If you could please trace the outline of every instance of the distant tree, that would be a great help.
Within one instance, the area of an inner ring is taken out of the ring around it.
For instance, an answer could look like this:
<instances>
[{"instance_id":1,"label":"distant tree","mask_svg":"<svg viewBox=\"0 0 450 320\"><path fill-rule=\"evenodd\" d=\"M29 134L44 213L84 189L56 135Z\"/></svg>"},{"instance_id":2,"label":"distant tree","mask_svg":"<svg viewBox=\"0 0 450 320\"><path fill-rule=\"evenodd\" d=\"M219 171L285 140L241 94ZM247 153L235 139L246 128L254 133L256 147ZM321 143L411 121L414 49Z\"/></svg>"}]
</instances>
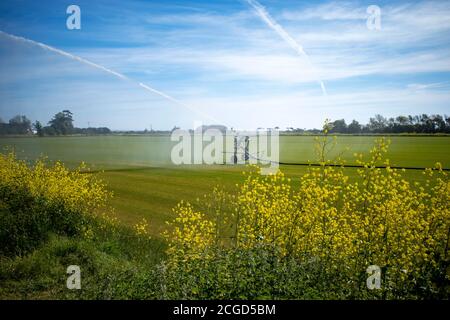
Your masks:
<instances>
[{"instance_id":1,"label":"distant tree","mask_svg":"<svg viewBox=\"0 0 450 320\"><path fill-rule=\"evenodd\" d=\"M43 127L41 123L39 121L35 121L35 124L34 122L33 126L36 131L36 134L41 137L44 135Z\"/></svg>"},{"instance_id":2,"label":"distant tree","mask_svg":"<svg viewBox=\"0 0 450 320\"><path fill-rule=\"evenodd\" d=\"M445 119L440 115L432 115L430 118L430 119L433 124L433 132L445 132L446 124Z\"/></svg>"},{"instance_id":3,"label":"distant tree","mask_svg":"<svg viewBox=\"0 0 450 320\"><path fill-rule=\"evenodd\" d=\"M98 134L107 134L111 133L111 130L109 128L105 127L100 127L96 128L94 127L91 127L87 128L74 128L74 133L79 134L95 135Z\"/></svg>"},{"instance_id":4,"label":"distant tree","mask_svg":"<svg viewBox=\"0 0 450 320\"><path fill-rule=\"evenodd\" d=\"M0 135L5 135L9 133L9 124L0 122Z\"/></svg>"},{"instance_id":5,"label":"distant tree","mask_svg":"<svg viewBox=\"0 0 450 320\"><path fill-rule=\"evenodd\" d=\"M9 134L28 134L32 132L32 127L31 122L26 116L22 115L16 115L16 116L10 119L9 122Z\"/></svg>"},{"instance_id":6,"label":"distant tree","mask_svg":"<svg viewBox=\"0 0 450 320\"><path fill-rule=\"evenodd\" d=\"M347 129L348 133L361 133L362 129L362 127L359 123L358 121L354 120L348 125Z\"/></svg>"},{"instance_id":7,"label":"distant tree","mask_svg":"<svg viewBox=\"0 0 450 320\"><path fill-rule=\"evenodd\" d=\"M346 127L344 119L332 121L333 128L329 132L338 133L408 133L450 133L450 117L436 114L429 115L425 114L413 116L411 115L406 116L402 115L395 117L386 118L378 114L377 114L365 125L361 125L355 119ZM315 129L305 130L314 134Z\"/></svg>"},{"instance_id":8,"label":"distant tree","mask_svg":"<svg viewBox=\"0 0 450 320\"><path fill-rule=\"evenodd\" d=\"M446 133L450 133L450 116L445 115L444 117L445 121L446 128L445 131Z\"/></svg>"},{"instance_id":9,"label":"distant tree","mask_svg":"<svg viewBox=\"0 0 450 320\"><path fill-rule=\"evenodd\" d=\"M111 132L111 130L107 127L101 127L97 128L97 133L102 134L110 134Z\"/></svg>"},{"instance_id":10,"label":"distant tree","mask_svg":"<svg viewBox=\"0 0 450 320\"><path fill-rule=\"evenodd\" d=\"M404 116L403 116L399 116L395 118L396 123L397 123L402 126L405 126L410 124L410 119L412 118Z\"/></svg>"},{"instance_id":11,"label":"distant tree","mask_svg":"<svg viewBox=\"0 0 450 320\"><path fill-rule=\"evenodd\" d=\"M419 124L420 132L429 133L433 132L433 125L428 115L427 114L423 114L419 116Z\"/></svg>"},{"instance_id":12,"label":"distant tree","mask_svg":"<svg viewBox=\"0 0 450 320\"><path fill-rule=\"evenodd\" d=\"M341 120L336 120L333 122L332 123L332 129L329 131L332 133L346 133L347 131L347 125L344 119L339 119Z\"/></svg>"},{"instance_id":13,"label":"distant tree","mask_svg":"<svg viewBox=\"0 0 450 320\"><path fill-rule=\"evenodd\" d=\"M58 134L65 135L73 133L74 129L73 122L73 113L68 110L63 110L63 111L56 114L54 116L49 122L50 128L51 126L54 130L57 135Z\"/></svg>"},{"instance_id":14,"label":"distant tree","mask_svg":"<svg viewBox=\"0 0 450 320\"><path fill-rule=\"evenodd\" d=\"M391 118L392 120L390 124L390 131L395 133L408 132L412 132L412 128L411 124L410 117L402 116L397 116L395 119Z\"/></svg>"},{"instance_id":15,"label":"distant tree","mask_svg":"<svg viewBox=\"0 0 450 320\"><path fill-rule=\"evenodd\" d=\"M8 124L5 123L1 117L0 120L0 135L4 135L8 133L7 130L8 132Z\"/></svg>"},{"instance_id":16,"label":"distant tree","mask_svg":"<svg viewBox=\"0 0 450 320\"><path fill-rule=\"evenodd\" d=\"M53 127L49 126L44 126L42 132L43 130L43 135L49 136L53 136L58 134Z\"/></svg>"},{"instance_id":17,"label":"distant tree","mask_svg":"<svg viewBox=\"0 0 450 320\"><path fill-rule=\"evenodd\" d=\"M375 133L382 133L385 131L388 122L386 118L378 114L373 118L371 118L370 117L369 122L367 125L368 130Z\"/></svg>"}]
</instances>

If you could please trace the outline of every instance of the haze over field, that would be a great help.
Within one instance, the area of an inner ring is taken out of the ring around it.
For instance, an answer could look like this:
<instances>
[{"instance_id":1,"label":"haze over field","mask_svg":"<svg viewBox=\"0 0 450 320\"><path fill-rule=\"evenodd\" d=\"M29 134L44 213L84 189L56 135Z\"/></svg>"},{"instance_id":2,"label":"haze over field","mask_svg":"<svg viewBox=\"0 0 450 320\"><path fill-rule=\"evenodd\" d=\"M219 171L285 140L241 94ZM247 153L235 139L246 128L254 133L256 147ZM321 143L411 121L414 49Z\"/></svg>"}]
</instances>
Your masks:
<instances>
[{"instance_id":1,"label":"haze over field","mask_svg":"<svg viewBox=\"0 0 450 320\"><path fill-rule=\"evenodd\" d=\"M145 167L170 167L174 165L171 156L172 148L180 142L171 141L169 136L114 136L72 137L49 137L37 139L33 137L7 138L0 138L0 151L8 148L16 150L20 159L33 160L43 155L54 161L58 160L70 167L75 168L82 162L87 163L93 170L134 168ZM389 151L389 158L393 166L426 168L424 167L433 167L436 162L440 162L444 168L450 168L450 137L402 136L398 137L390 137L392 144ZM314 146L314 136L281 136L279 161L285 164L298 164L317 163L317 157ZM356 165L354 154L361 153L367 156L376 138L372 136L339 136L337 144L329 154L330 160L339 155L350 165ZM204 147L209 143L204 142ZM225 164L225 157L223 163L217 164Z\"/></svg>"}]
</instances>

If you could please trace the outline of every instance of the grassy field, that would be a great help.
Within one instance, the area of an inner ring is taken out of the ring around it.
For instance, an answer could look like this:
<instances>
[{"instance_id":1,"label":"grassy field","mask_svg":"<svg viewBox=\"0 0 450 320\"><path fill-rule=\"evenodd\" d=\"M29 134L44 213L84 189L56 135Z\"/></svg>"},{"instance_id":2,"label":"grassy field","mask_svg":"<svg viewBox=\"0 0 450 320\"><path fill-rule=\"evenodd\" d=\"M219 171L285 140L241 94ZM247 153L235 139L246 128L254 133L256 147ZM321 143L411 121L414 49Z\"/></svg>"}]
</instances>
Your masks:
<instances>
[{"instance_id":1,"label":"grassy field","mask_svg":"<svg viewBox=\"0 0 450 320\"><path fill-rule=\"evenodd\" d=\"M0 138L0 145L2 149L6 147L14 148L20 158L34 159L44 154L52 160L60 160L70 167L76 167L82 160L96 170L104 170L100 174L114 193L111 203L121 221L127 224L131 224L145 217L150 221L152 234L157 235L163 230L165 221L172 215L172 208L181 200L193 201L211 191L213 187L219 185L229 189L242 180L242 166L217 165L213 166L174 166L170 164L170 151L173 144L167 136L95 136L89 137L9 138ZM390 138L392 142L388 155L393 165L409 167L429 167L439 160L445 168L450 168L450 137L423 137L395 136ZM280 161L290 163L302 163L314 160L314 136L281 136L280 141ZM333 153L338 154L348 148L342 156L349 164L353 164L353 153L357 152L366 154L373 144L374 136L339 136L337 146ZM282 165L281 169L289 176L294 178L303 174L306 170L305 166ZM408 170L405 174L408 179L413 180L423 179L419 170ZM348 168L349 174L355 176L357 170Z\"/></svg>"},{"instance_id":2,"label":"grassy field","mask_svg":"<svg viewBox=\"0 0 450 320\"><path fill-rule=\"evenodd\" d=\"M13 147L21 158L34 159L44 154L53 160L60 160L69 166L76 166L83 160L95 169L111 169L156 166L167 166L171 165L170 156L170 151L175 142L171 142L169 136L93 136L79 137L48 137L42 138L32 137L0 138L0 148ZM450 136L392 136L388 138L392 141L389 153L389 157L393 165L414 167L426 167L433 166L436 161L440 161L445 168L450 168ZM314 136L280 136L280 161L288 163L302 163L315 160L314 147ZM353 158L353 153L367 153L376 138L372 136L351 136L343 135L337 137L338 144L331 156L343 152L343 157L350 164L354 163ZM348 146L349 150L345 150Z\"/></svg>"},{"instance_id":3,"label":"grassy field","mask_svg":"<svg viewBox=\"0 0 450 320\"><path fill-rule=\"evenodd\" d=\"M60 160L73 169L83 160L96 171L73 174L60 168L30 167L9 157L2 157L0 225L1 248L0 253L0 299L246 299L277 298L286 299L392 299L407 298L448 299L447 270L439 252L448 241L448 207L443 201L449 192L436 174L432 179L415 169L402 171L402 176L411 181L422 181L419 185L403 184L399 177L368 169L361 178L354 167L344 168L344 175L318 175L299 183L308 166L281 164L281 171L291 178L295 195L283 193L286 188L277 186L276 176L262 182L257 175L249 178L250 189L234 187L245 179L242 174L248 167L229 165L195 165L174 166L168 161L171 145L168 137L106 136L101 137L17 138L0 138L0 146L13 148L21 159L33 160L44 154L51 160ZM394 165L408 167L430 167L438 160L448 169L450 156L450 137L406 137L394 136L388 157ZM220 216L225 217L236 209L245 219L240 219L237 235L249 232L257 241L255 247L245 248L246 237L235 237L235 246L222 245L222 240L230 239L230 229L210 229L211 217L194 214L187 206L179 206L176 214L171 211L181 200L208 205L202 196L211 192L216 185L233 192L239 198L223 198L217 193L215 199L222 201ZM314 138L310 136L283 136L281 140L281 161L294 163L314 162ZM390 259L386 280L397 285L378 292L367 291L366 284L367 263L379 265L376 259ZM376 137L340 136L334 154L344 152L343 157L351 165L353 153L367 153ZM108 201L119 219L119 223L89 214L104 209L102 203L106 196L103 187L90 180L92 173L99 175L115 195ZM82 265L82 290L66 290L67 265ZM403 274L403 265L413 266L419 254L436 262L425 261L415 269L413 281L396 282ZM300 254L289 259L276 253L272 244L290 250L292 243ZM384 254L381 258L360 259L375 246ZM302 250L322 253L325 258L318 263ZM207 255L192 250L202 250L204 244L209 245ZM343 190L337 199L330 190ZM373 182L365 188L359 179ZM167 239L160 236L163 230L169 231ZM176 216L179 222L165 224ZM345 267L336 271L336 261ZM176 232L181 220L183 232ZM427 178L432 180L430 184L423 183ZM325 244L336 243L336 248ZM376 235L368 239L369 232ZM262 239L268 246L259 244ZM345 190L352 192L348 198Z\"/></svg>"}]
</instances>

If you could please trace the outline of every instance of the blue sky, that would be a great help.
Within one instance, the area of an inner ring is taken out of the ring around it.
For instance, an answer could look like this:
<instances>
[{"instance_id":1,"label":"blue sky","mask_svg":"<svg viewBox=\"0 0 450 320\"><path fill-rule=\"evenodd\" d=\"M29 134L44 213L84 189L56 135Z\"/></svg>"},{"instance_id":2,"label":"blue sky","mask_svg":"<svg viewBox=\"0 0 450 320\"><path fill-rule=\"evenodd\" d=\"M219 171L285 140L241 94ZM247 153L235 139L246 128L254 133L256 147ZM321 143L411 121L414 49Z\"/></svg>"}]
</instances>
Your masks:
<instances>
[{"instance_id":1,"label":"blue sky","mask_svg":"<svg viewBox=\"0 0 450 320\"><path fill-rule=\"evenodd\" d=\"M37 41L82 58L124 75L131 80L123 80L111 74L35 45L14 39L0 32L0 116L4 121L18 113L45 123L56 112L68 108L74 113L77 126L107 126L113 129L168 129L175 125L190 129L196 121L220 123L243 129L255 129L259 127L320 127L325 118L366 121L377 112L389 117L403 114L450 113L450 1L335 1L259 0L258 12L247 0L207 1L32 1L0 1L0 30L8 34ZM76 3L81 9L81 30L67 30L66 25L66 7ZM381 30L370 30L367 26L367 7L374 4L381 8ZM142 83L175 99L180 103L144 89L138 83ZM264 14L269 15L276 28L264 21ZM320 80L325 84L326 95L321 88ZM299 53L295 46L301 47L305 53Z\"/></svg>"}]
</instances>

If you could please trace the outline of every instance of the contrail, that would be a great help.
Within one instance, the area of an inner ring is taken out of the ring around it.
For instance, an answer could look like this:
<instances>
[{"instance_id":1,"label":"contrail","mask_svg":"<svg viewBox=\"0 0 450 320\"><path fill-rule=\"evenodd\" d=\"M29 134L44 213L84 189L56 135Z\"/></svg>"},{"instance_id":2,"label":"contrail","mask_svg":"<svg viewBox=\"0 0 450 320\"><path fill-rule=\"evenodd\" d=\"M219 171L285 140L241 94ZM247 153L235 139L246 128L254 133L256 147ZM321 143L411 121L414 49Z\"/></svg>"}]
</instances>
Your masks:
<instances>
[{"instance_id":1,"label":"contrail","mask_svg":"<svg viewBox=\"0 0 450 320\"><path fill-rule=\"evenodd\" d=\"M249 5L252 6L260 18L272 29L292 48L301 56L303 56L310 65L314 68L308 56L301 45L292 38L288 33L281 25L277 23L264 7L256 0L246 0ZM322 80L318 77L317 77L323 93L326 97L327 94L325 86Z\"/></svg>"},{"instance_id":2,"label":"contrail","mask_svg":"<svg viewBox=\"0 0 450 320\"><path fill-rule=\"evenodd\" d=\"M134 80L120 73L108 68L75 55L48 45L33 40L18 36L13 35L0 30L0 34L15 40L27 43L38 46L44 49L61 55L71 59L82 63L103 71L124 80L137 84L144 89L160 96L166 99L192 111L200 115L213 121L217 122L217 120L208 115L189 106L174 98L169 95L162 92L142 83Z\"/></svg>"}]
</instances>

